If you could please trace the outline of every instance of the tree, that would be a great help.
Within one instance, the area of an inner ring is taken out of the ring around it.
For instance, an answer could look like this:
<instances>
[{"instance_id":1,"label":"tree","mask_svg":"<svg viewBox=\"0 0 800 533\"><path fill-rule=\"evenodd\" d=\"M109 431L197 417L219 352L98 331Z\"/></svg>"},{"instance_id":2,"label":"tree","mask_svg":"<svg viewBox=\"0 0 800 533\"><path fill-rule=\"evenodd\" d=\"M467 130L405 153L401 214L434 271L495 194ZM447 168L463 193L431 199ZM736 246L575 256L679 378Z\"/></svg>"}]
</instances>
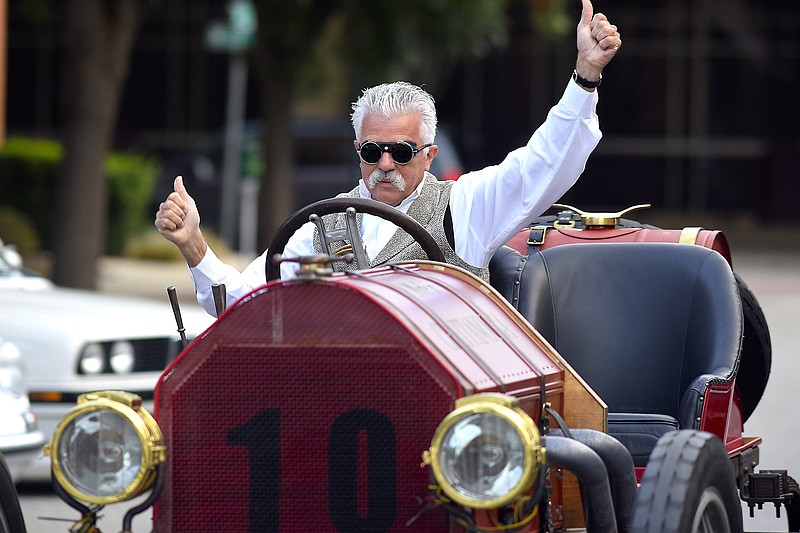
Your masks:
<instances>
[{"instance_id":1,"label":"tree","mask_svg":"<svg viewBox=\"0 0 800 533\"><path fill-rule=\"evenodd\" d=\"M65 57L63 63L64 86L59 104L63 115L63 135L64 159L59 174L56 213L54 280L61 285L93 289L97 275L97 261L102 253L107 216L107 196L104 164L114 136L120 99L128 71L130 55L146 4L145 0L72 0L55 4L63 29Z\"/></svg>"},{"instance_id":2,"label":"tree","mask_svg":"<svg viewBox=\"0 0 800 533\"><path fill-rule=\"evenodd\" d=\"M266 125L264 136L266 173L261 189L259 226L260 244L264 248L277 227L290 214L293 204L292 181L293 147L290 132L294 109L301 87L312 88L330 82L323 77L308 84L309 72L316 72L309 65L339 58L348 84L348 94L369 84L402 78L425 84L429 90L442 81L455 59L461 55L480 54L503 41L505 34L505 2L494 0L432 0L402 3L380 0L365 2L361 0L308 0L289 2L282 0L257 0L258 20L258 36L253 55L255 70L262 84L263 119ZM325 58L314 57L321 52Z\"/></svg>"},{"instance_id":3,"label":"tree","mask_svg":"<svg viewBox=\"0 0 800 533\"><path fill-rule=\"evenodd\" d=\"M294 107L301 87L309 88L310 65L338 56L350 89L390 79L419 77L430 88L439 82L456 56L480 53L504 38L504 2L493 0L433 0L409 2L399 7L397 2L349 0L334 2L327 0L256 0L259 28L253 59L262 87L265 159L267 171L260 198L260 239L263 246L293 208L292 181L293 145L290 133ZM63 91L60 106L63 116L64 159L58 180L54 280L61 285L90 288L96 283L97 261L102 253L107 215L107 194L102 165L113 141L121 94L126 80L132 47L146 9L156 0L74 0L67 2L28 0L41 11L55 13L64 31ZM325 59L316 58L322 42L331 43L323 51Z\"/></svg>"}]
</instances>

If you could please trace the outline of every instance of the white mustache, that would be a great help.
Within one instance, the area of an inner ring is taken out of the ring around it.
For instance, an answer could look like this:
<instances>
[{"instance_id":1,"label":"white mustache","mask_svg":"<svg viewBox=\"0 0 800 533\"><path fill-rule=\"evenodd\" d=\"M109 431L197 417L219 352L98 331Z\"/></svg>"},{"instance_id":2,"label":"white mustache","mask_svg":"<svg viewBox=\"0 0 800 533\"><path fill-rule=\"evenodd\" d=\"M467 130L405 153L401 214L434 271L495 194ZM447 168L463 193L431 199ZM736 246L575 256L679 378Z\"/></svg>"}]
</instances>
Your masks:
<instances>
[{"instance_id":1,"label":"white mustache","mask_svg":"<svg viewBox=\"0 0 800 533\"><path fill-rule=\"evenodd\" d=\"M368 179L368 189L372 190L380 183L389 183L400 191L405 191L405 182L401 174L395 170L386 171L376 170L372 172Z\"/></svg>"}]
</instances>

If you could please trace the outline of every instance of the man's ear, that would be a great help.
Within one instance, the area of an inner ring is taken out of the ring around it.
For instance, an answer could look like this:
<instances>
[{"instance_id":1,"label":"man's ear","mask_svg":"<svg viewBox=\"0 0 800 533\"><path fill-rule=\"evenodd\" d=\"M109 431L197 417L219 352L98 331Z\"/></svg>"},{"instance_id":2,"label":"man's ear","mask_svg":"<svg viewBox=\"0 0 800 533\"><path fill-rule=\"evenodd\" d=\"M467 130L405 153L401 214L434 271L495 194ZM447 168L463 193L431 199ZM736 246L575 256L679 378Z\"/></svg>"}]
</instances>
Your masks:
<instances>
[{"instance_id":1,"label":"man's ear","mask_svg":"<svg viewBox=\"0 0 800 533\"><path fill-rule=\"evenodd\" d=\"M427 148L425 170L429 172L431 164L438 152L438 145L435 144Z\"/></svg>"}]
</instances>

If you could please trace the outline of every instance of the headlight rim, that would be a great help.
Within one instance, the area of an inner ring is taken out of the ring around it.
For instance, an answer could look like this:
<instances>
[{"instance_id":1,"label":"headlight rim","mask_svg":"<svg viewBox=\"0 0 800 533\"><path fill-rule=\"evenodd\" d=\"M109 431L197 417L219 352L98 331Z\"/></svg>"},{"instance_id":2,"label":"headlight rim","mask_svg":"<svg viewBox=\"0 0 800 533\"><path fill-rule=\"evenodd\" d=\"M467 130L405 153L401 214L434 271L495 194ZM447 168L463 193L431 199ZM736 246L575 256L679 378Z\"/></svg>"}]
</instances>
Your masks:
<instances>
[{"instance_id":1,"label":"headlight rim","mask_svg":"<svg viewBox=\"0 0 800 533\"><path fill-rule=\"evenodd\" d=\"M501 507L522 497L533 485L539 474L540 466L543 462L543 448L541 436L535 423L529 415L519 408L517 399L503 394L493 393L482 393L458 399L454 410L448 413L436 429L429 449L425 455L425 462L429 464L437 481L446 495L455 502L463 506L478 509L492 509ZM453 426L464 418L476 414L490 414L502 418L513 428L522 442L523 450L523 472L519 480L512 489L500 496L482 499L469 497L458 490L448 480L440 460L440 452L445 437Z\"/></svg>"},{"instance_id":2,"label":"headlight rim","mask_svg":"<svg viewBox=\"0 0 800 533\"><path fill-rule=\"evenodd\" d=\"M70 410L59 422L54 431L52 441L45 449L51 460L51 470L56 482L71 496L78 500L99 505L104 505L129 500L140 495L152 486L160 464L166 460L166 448L163 443L163 435L157 423L147 410L141 407L141 397L132 393L117 391L101 391L79 395L77 405ZM62 467L59 455L59 442L70 423L85 414L105 410L113 411L131 424L142 448L142 457L135 477L124 489L112 495L100 496L88 493L78 488L72 483Z\"/></svg>"}]
</instances>

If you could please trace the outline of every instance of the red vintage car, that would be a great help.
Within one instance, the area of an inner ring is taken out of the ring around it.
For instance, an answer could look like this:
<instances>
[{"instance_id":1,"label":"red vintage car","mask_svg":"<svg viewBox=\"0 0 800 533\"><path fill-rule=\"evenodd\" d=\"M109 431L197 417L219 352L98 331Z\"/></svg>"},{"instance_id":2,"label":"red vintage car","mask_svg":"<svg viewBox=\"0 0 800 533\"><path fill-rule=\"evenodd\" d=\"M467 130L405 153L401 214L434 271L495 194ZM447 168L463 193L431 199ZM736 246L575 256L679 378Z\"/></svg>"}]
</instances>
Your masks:
<instances>
[{"instance_id":1,"label":"red vintage car","mask_svg":"<svg viewBox=\"0 0 800 533\"><path fill-rule=\"evenodd\" d=\"M785 511L790 532L800 527L797 483L782 470L758 471L760 437L748 435L743 426L765 388L771 359L768 328L755 298L734 272L724 234L693 228L669 231L630 222L621 213L584 213L570 207L540 220L494 255L490 285L446 263L432 239L412 220L376 202L340 199L318 202L298 212L281 228L269 249L280 254L293 230L314 214L324 216L351 208L389 218L414 237L431 260L332 274L329 262L353 257L300 257L302 272L296 280L278 281L276 265L267 266L268 283L232 305L165 370L156 389L154 418L143 410L136 396L112 390L87 394L61 422L48 449L59 494L91 523L101 505L150 494L125 516L124 532L138 513L154 504L154 531L362 532L525 531L741 532L741 498L756 509L769 502ZM346 237L358 251L357 230Z\"/></svg>"}]
</instances>

